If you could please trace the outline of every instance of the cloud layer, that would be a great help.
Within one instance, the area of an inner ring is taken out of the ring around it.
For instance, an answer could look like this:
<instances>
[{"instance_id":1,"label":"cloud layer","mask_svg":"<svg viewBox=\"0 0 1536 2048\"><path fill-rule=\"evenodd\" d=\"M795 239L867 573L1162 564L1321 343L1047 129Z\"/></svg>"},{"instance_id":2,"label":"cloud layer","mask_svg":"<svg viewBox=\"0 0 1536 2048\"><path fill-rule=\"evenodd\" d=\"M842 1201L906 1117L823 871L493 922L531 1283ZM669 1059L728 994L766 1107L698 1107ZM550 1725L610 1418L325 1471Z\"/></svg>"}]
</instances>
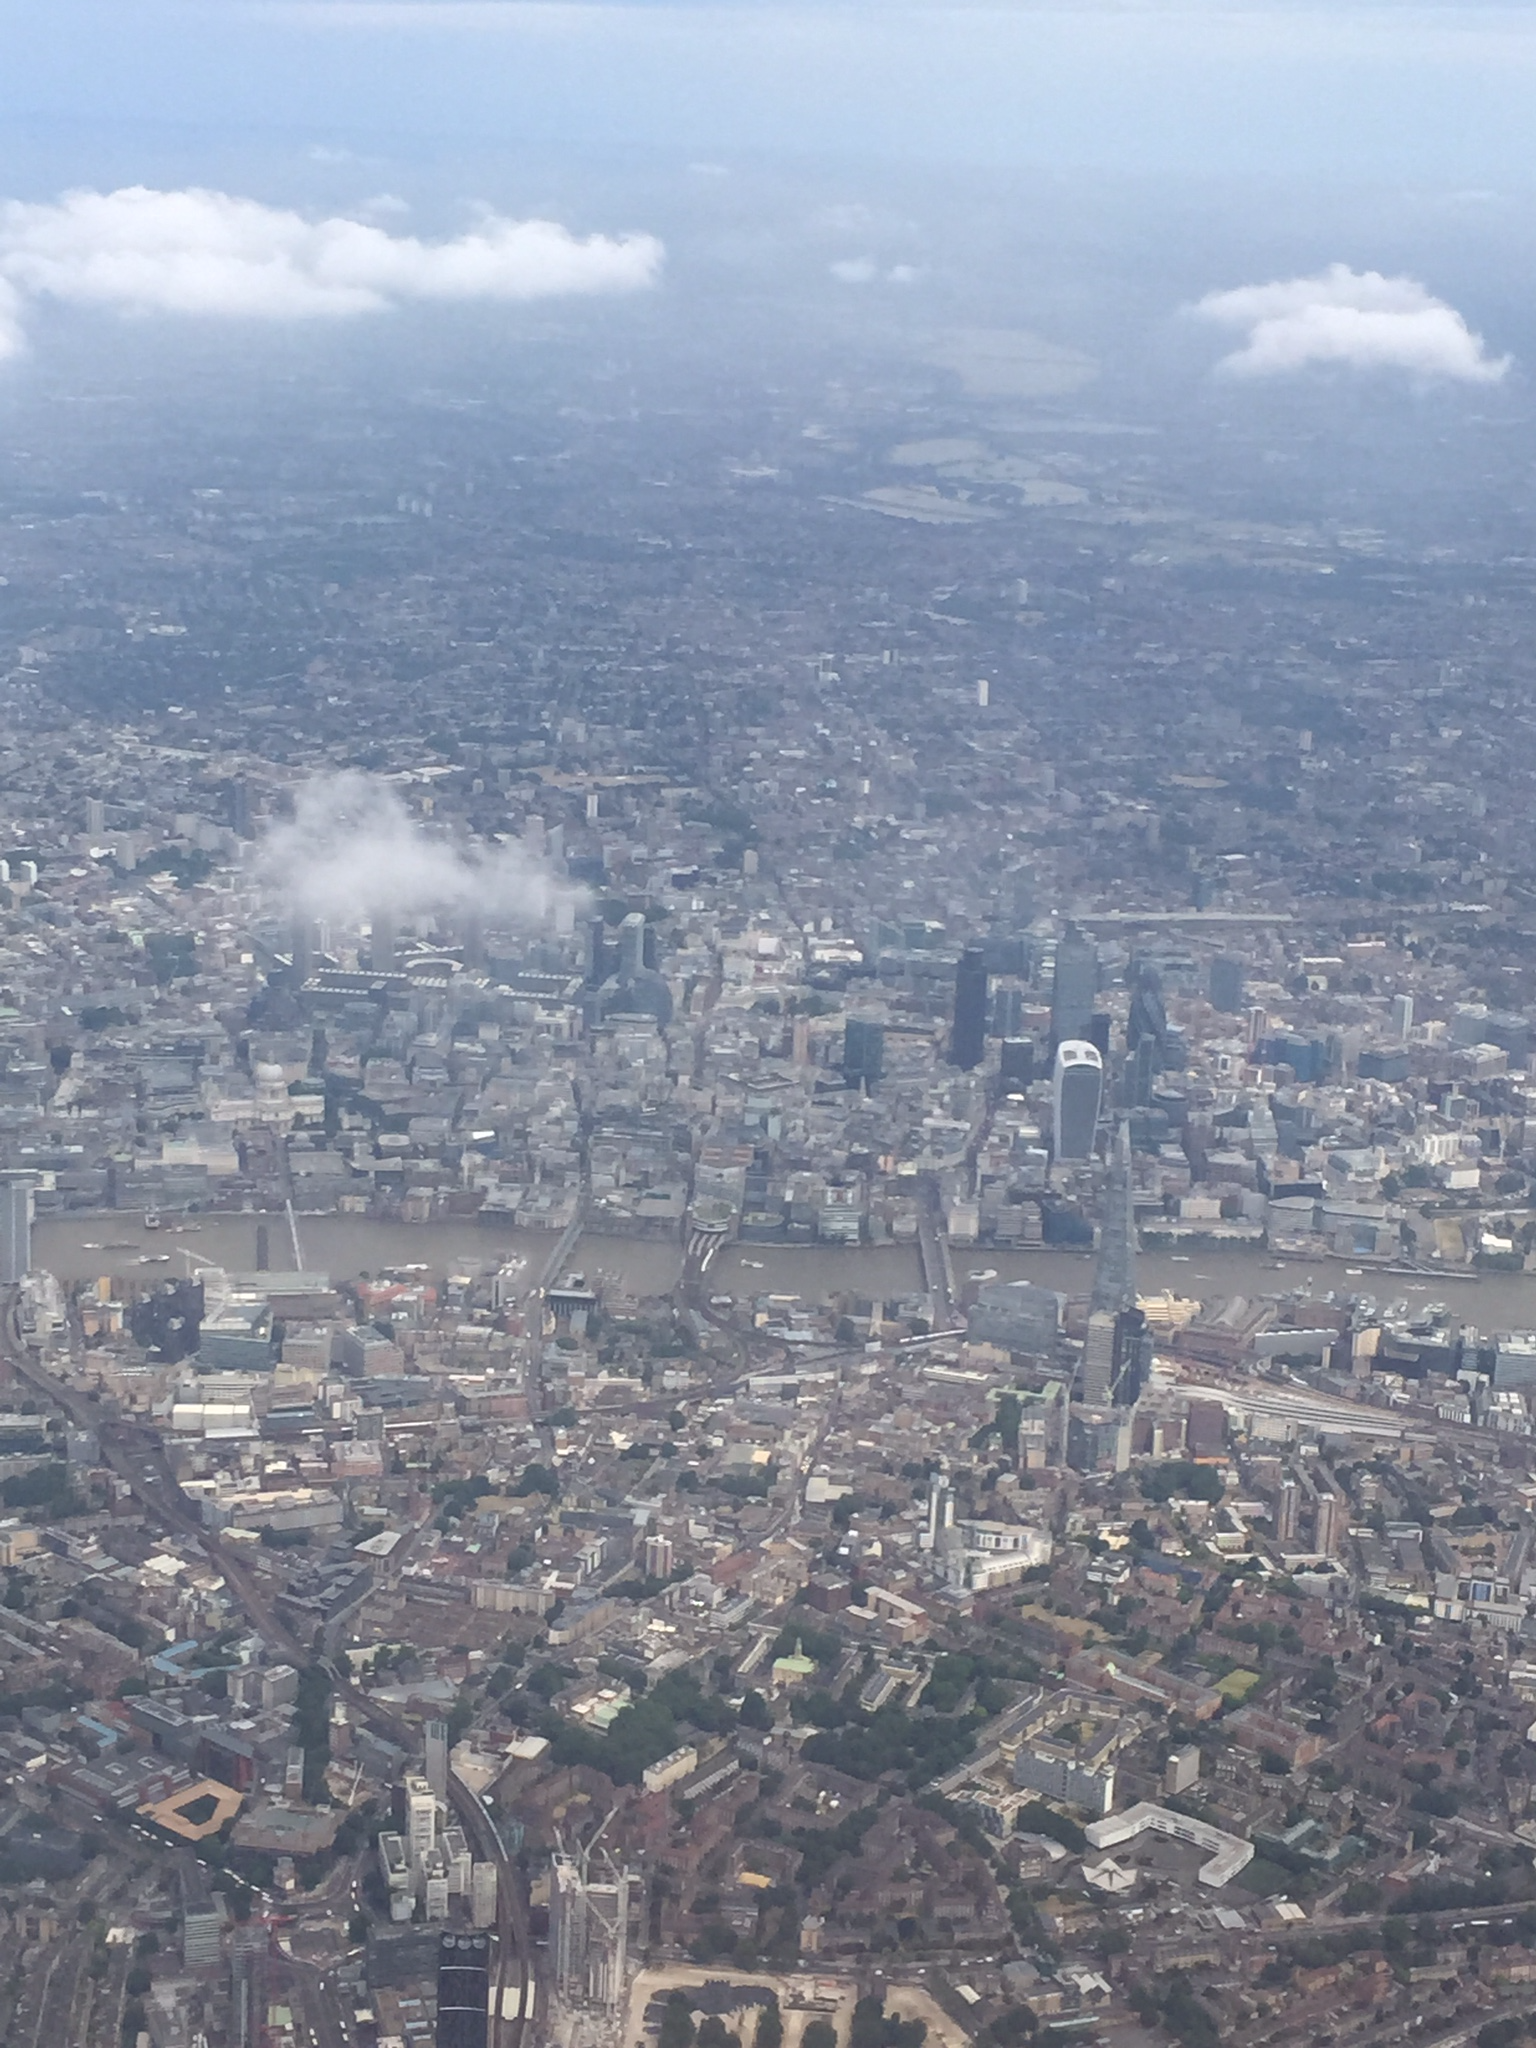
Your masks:
<instances>
[{"instance_id":1,"label":"cloud layer","mask_svg":"<svg viewBox=\"0 0 1536 2048\"><path fill-rule=\"evenodd\" d=\"M1510 357L1490 358L1481 337L1470 330L1461 314L1414 279L1353 270L1336 263L1318 275L1206 294L1193 311L1226 327L1247 331L1245 344L1217 365L1228 376L1257 377L1293 373L1314 364L1340 363L1363 369L1401 369L1420 376L1479 383L1497 382L1508 372Z\"/></svg>"},{"instance_id":2,"label":"cloud layer","mask_svg":"<svg viewBox=\"0 0 1536 2048\"><path fill-rule=\"evenodd\" d=\"M0 355L15 353L24 344L26 302L38 297L123 311L278 320L354 317L410 301L519 301L551 296L637 290L657 280L664 251L651 235L577 237L557 222L488 216L470 231L449 241L429 242L341 216L312 221L298 213L204 188L168 191L128 186L111 192L76 191L49 205L10 201L0 208Z\"/></svg>"},{"instance_id":3,"label":"cloud layer","mask_svg":"<svg viewBox=\"0 0 1536 2048\"><path fill-rule=\"evenodd\" d=\"M293 820L275 826L262 840L256 854L256 876L264 891L285 910L354 926L385 910L406 921L442 913L477 913L495 922L539 923L562 902L580 903L584 897L517 842L485 844L431 836L416 822L395 788L361 772L346 771L313 778L298 791Z\"/></svg>"}]
</instances>

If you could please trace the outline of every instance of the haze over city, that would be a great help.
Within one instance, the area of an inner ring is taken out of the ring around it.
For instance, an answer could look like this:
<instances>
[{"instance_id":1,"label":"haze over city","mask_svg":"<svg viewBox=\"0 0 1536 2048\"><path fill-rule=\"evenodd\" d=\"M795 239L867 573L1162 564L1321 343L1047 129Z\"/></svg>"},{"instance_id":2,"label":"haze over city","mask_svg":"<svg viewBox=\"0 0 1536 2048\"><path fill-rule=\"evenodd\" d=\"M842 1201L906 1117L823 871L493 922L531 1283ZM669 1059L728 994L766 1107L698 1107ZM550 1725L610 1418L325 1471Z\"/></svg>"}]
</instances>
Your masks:
<instances>
[{"instance_id":1,"label":"haze over city","mask_svg":"<svg viewBox=\"0 0 1536 2048\"><path fill-rule=\"evenodd\" d=\"M561 0L0 0L0 1906L0 2048L1501 2048L1536 2032L1536 845L1533 10L1530 6Z\"/></svg>"}]
</instances>

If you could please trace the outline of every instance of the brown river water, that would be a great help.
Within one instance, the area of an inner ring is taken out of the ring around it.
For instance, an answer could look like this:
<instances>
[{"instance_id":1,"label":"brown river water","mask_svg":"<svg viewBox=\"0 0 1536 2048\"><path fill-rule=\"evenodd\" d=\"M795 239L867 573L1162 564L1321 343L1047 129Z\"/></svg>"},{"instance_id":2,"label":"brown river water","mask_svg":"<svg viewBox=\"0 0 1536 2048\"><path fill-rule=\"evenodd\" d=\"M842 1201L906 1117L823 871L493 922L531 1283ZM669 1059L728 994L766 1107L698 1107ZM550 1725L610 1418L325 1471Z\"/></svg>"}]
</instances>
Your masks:
<instances>
[{"instance_id":1,"label":"brown river water","mask_svg":"<svg viewBox=\"0 0 1536 2048\"><path fill-rule=\"evenodd\" d=\"M140 1215L41 1217L33 1233L34 1263L69 1282L107 1275L140 1279L186 1274L202 1262L244 1272L257 1266L257 1224L267 1224L270 1267L291 1271L295 1264L341 1281L413 1264L436 1276L492 1270L510 1258L523 1259L531 1282L538 1277L555 1246L549 1234L458 1222L415 1225L336 1215L298 1217L302 1258L296 1262L283 1215L202 1215L147 1230ZM1164 1290L1207 1301L1236 1294L1263 1295L1308 1288L1315 1294L1369 1294L1380 1304L1445 1302L1457 1319L1490 1331L1536 1327L1536 1275L1491 1274L1472 1277L1392 1275L1325 1259L1286 1261L1283 1271L1263 1252L1195 1252L1186 1258L1150 1251L1137 1258L1137 1284L1143 1295ZM740 1244L723 1251L709 1273L712 1291L741 1297L770 1291L818 1302L843 1292L890 1300L921 1291L922 1275L917 1246L818 1247ZM630 1293L643 1296L665 1294L677 1279L681 1256L675 1242L590 1235L581 1238L569 1264ZM1092 1257L1058 1250L1004 1251L985 1247L952 1251L957 1291L973 1276L1031 1280L1069 1295L1085 1295L1092 1282Z\"/></svg>"}]
</instances>

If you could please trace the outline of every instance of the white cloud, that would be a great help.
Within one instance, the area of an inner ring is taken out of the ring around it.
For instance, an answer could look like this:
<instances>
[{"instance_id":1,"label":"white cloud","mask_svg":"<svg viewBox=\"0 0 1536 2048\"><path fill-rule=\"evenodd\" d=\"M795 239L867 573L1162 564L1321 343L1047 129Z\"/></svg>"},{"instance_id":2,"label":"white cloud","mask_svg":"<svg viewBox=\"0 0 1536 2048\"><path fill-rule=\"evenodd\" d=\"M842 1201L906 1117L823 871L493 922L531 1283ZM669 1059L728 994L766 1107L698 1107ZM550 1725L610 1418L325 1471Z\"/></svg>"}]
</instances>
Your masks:
<instances>
[{"instance_id":1,"label":"white cloud","mask_svg":"<svg viewBox=\"0 0 1536 2048\"><path fill-rule=\"evenodd\" d=\"M31 296L127 311L283 320L357 316L411 301L507 301L641 289L657 280L663 246L650 235L576 237L557 222L488 216L453 240L434 242L387 232L371 222L339 216L313 221L296 212L201 188L166 192L130 186L112 192L74 191L54 204L6 203L0 210L0 355L19 346L21 305Z\"/></svg>"},{"instance_id":2,"label":"white cloud","mask_svg":"<svg viewBox=\"0 0 1536 2048\"><path fill-rule=\"evenodd\" d=\"M829 266L830 274L841 283L859 286L880 282L907 285L916 281L920 273L913 265L898 262L884 270L872 258L853 258L834 261Z\"/></svg>"},{"instance_id":3,"label":"white cloud","mask_svg":"<svg viewBox=\"0 0 1536 2048\"><path fill-rule=\"evenodd\" d=\"M269 830L256 851L256 875L264 890L286 910L355 925L380 910L411 920L443 911L478 911L488 918L528 923L541 921L561 901L581 902L585 898L517 842L483 843L430 835L418 824L393 786L356 770L314 777L297 794L294 818Z\"/></svg>"},{"instance_id":4,"label":"white cloud","mask_svg":"<svg viewBox=\"0 0 1536 2048\"><path fill-rule=\"evenodd\" d=\"M1499 382L1509 368L1511 357L1489 357L1482 338L1470 330L1461 314L1412 278L1354 271L1337 262L1321 274L1207 294L1192 310L1219 324L1246 332L1245 344L1217 365L1230 376L1255 377L1293 373L1314 364L1340 363L1356 367L1402 369L1420 376L1483 383Z\"/></svg>"}]
</instances>

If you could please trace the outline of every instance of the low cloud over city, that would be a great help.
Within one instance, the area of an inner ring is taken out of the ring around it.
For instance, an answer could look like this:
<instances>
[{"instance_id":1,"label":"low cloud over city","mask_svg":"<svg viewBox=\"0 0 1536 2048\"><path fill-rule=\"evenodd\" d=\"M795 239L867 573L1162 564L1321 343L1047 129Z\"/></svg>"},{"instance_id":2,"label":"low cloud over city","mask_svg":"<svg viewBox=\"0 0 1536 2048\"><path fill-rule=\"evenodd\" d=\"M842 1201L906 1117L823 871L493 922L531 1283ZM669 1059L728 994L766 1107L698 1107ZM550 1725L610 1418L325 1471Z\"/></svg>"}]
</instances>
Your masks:
<instances>
[{"instance_id":1,"label":"low cloud over city","mask_svg":"<svg viewBox=\"0 0 1536 2048\"><path fill-rule=\"evenodd\" d=\"M564 295L635 291L653 285L661 271L663 245L649 234L577 236L557 222L487 214L460 236L438 242L390 233L366 221L343 216L318 218L207 188L164 192L135 185L108 192L73 190L55 203L8 202L0 212L0 356L25 347L29 301L43 299L126 312L287 321L355 317L410 302L523 301Z\"/></svg>"},{"instance_id":2,"label":"low cloud over city","mask_svg":"<svg viewBox=\"0 0 1536 2048\"><path fill-rule=\"evenodd\" d=\"M348 920L384 911L408 919L440 912L478 913L530 923L548 915L558 901L578 897L533 850L513 840L484 846L430 834L413 816L396 790L385 781L359 771L314 776L298 791L293 819L276 824L259 845L256 870L265 889L286 907L315 917Z\"/></svg>"},{"instance_id":3,"label":"low cloud over city","mask_svg":"<svg viewBox=\"0 0 1536 2048\"><path fill-rule=\"evenodd\" d=\"M1315 275L1207 293L1193 311L1218 325L1246 332L1244 344L1217 365L1225 376L1264 377L1291 374L1320 364L1343 364L1354 368L1403 370L1420 377L1488 384L1504 378L1512 358L1490 355L1482 337L1471 330L1462 314L1413 278L1355 271L1340 262Z\"/></svg>"}]
</instances>

